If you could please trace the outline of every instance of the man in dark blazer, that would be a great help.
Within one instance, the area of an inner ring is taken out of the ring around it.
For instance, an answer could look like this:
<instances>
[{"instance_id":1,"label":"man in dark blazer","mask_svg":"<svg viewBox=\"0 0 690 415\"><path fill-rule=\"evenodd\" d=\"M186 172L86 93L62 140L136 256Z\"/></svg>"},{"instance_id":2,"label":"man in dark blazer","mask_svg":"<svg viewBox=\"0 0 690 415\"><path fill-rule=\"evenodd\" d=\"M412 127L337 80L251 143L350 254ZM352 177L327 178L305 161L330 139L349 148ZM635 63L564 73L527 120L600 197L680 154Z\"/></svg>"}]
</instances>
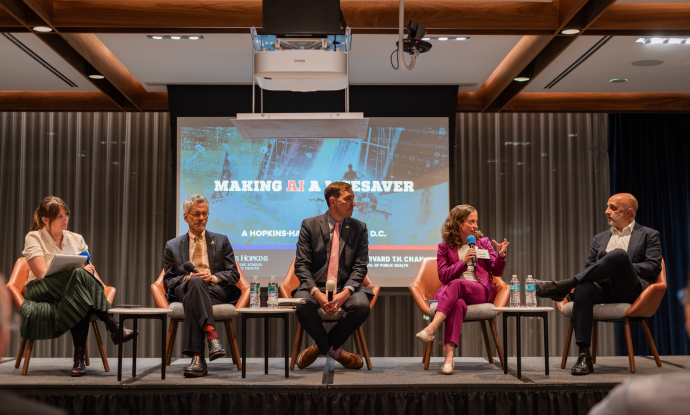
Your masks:
<instances>
[{"instance_id":1,"label":"man in dark blazer","mask_svg":"<svg viewBox=\"0 0 690 415\"><path fill-rule=\"evenodd\" d=\"M316 342L300 353L297 360L298 367L305 368L312 364L320 354L327 354L347 368L360 369L363 363L361 356L342 350L341 346L354 331L365 321L369 314L369 297L374 295L372 291L361 285L367 273L368 255L368 233L366 224L355 219L351 218L355 204L354 194L349 184L342 182L333 182L326 187L324 194L329 209L325 214L303 220L297 245L295 264L295 272L300 281L300 286L292 293L293 297L305 299L306 303L297 306L296 314L301 325ZM324 328L318 309L327 314L335 314L342 308L344 313L335 326L328 332ZM333 280L337 288L330 302L326 293L326 282Z\"/></svg>"},{"instance_id":2,"label":"man in dark blazer","mask_svg":"<svg viewBox=\"0 0 690 415\"><path fill-rule=\"evenodd\" d=\"M169 302L182 302L184 310L185 320L182 345L183 353L192 357L192 362L184 373L184 377L197 377L206 375L208 371L204 355L204 340L208 341L210 361L225 356L225 352L218 338L214 325L212 305L238 302L241 292L235 285L240 279L232 247L227 236L205 230L209 213L209 203L205 197L195 194L183 203L184 219L189 225L189 232L167 242L164 254L164 281ZM185 270L184 263L191 262L197 272Z\"/></svg>"},{"instance_id":3,"label":"man in dark blazer","mask_svg":"<svg viewBox=\"0 0 690 415\"><path fill-rule=\"evenodd\" d=\"M659 232L636 223L635 217L639 204L632 194L616 194L608 200L606 213L611 229L596 235L593 239L584 270L572 278L558 282L548 281L537 281L536 286L537 296L561 302L572 289L576 288L572 295L573 305L573 325L579 352L578 360L570 372L574 375L586 375L594 371L590 350L594 305L608 303L633 303L645 288L655 281L661 270L662 255Z\"/></svg>"}]
</instances>

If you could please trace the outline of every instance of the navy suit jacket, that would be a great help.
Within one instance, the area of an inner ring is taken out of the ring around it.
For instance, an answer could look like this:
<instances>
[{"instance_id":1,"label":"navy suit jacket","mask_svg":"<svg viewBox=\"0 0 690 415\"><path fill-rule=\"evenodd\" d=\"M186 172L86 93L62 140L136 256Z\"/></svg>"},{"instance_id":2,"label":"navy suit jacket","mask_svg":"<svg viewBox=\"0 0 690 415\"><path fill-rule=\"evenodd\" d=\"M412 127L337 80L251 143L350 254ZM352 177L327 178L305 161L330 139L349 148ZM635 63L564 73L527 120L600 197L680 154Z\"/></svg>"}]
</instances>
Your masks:
<instances>
[{"instance_id":1,"label":"navy suit jacket","mask_svg":"<svg viewBox=\"0 0 690 415\"><path fill-rule=\"evenodd\" d=\"M206 230L205 235L209 265L211 274L218 277L222 280L219 284L224 287L233 286L239 281L240 277L237 267L232 247L226 235L210 232ZM182 267L185 262L190 261L189 254L189 234L186 233L167 242L164 253L164 281L167 293L174 296L174 290L181 282L182 278L190 274Z\"/></svg>"},{"instance_id":2,"label":"navy suit jacket","mask_svg":"<svg viewBox=\"0 0 690 415\"><path fill-rule=\"evenodd\" d=\"M294 292L307 289L316 286L316 281L321 280L325 281L329 263L331 243L327 214L305 219L302 223L296 250L295 273L300 281L300 285ZM362 291L370 295L374 295L372 291L362 285L363 280L367 274L368 254L368 231L365 223L352 218L346 218L341 225L339 247L339 267L337 283L339 293L347 286L354 288L355 292Z\"/></svg>"},{"instance_id":3,"label":"navy suit jacket","mask_svg":"<svg viewBox=\"0 0 690 415\"><path fill-rule=\"evenodd\" d=\"M635 269L643 290L652 283L654 283L661 271L662 252L661 248L659 232L650 228L642 226L637 221L633 228L629 243L627 252ZM590 250L585 266L585 270L595 264L597 260L599 252L605 251L612 234L610 229L597 235L593 238Z\"/></svg>"}]
</instances>

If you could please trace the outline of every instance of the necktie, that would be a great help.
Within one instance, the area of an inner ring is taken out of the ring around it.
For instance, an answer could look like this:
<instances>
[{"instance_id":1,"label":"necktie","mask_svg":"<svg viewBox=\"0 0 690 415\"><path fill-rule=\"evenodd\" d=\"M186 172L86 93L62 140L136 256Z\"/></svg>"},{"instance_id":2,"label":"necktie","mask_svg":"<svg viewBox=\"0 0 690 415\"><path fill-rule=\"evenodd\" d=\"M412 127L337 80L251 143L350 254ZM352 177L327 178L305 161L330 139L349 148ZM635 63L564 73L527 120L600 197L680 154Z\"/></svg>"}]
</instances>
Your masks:
<instances>
[{"instance_id":1,"label":"necktie","mask_svg":"<svg viewBox=\"0 0 690 415\"><path fill-rule=\"evenodd\" d=\"M339 247L340 231L339 229L340 223L336 222L333 234L331 248L328 271L327 277L327 281L334 281L336 284L336 288L333 293L335 295L337 292L337 281L339 261Z\"/></svg>"},{"instance_id":2,"label":"necktie","mask_svg":"<svg viewBox=\"0 0 690 415\"><path fill-rule=\"evenodd\" d=\"M194 238L195 244L193 258L193 263L197 269L198 270L203 272L202 248L201 247L200 240L201 242L201 236L198 236Z\"/></svg>"}]
</instances>

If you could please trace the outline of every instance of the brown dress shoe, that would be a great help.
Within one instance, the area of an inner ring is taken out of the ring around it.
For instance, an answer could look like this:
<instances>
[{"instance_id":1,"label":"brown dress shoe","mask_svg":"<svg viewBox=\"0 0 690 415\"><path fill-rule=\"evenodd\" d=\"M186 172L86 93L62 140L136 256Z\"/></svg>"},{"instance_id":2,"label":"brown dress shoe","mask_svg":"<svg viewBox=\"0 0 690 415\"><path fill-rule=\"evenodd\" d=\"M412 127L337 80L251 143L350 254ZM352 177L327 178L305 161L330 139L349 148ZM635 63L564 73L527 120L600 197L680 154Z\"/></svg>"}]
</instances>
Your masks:
<instances>
[{"instance_id":1,"label":"brown dress shoe","mask_svg":"<svg viewBox=\"0 0 690 415\"><path fill-rule=\"evenodd\" d=\"M348 352L342 350L337 360L337 362L346 368L351 369L360 369L363 365L363 361L362 357L357 354Z\"/></svg>"},{"instance_id":2,"label":"brown dress shoe","mask_svg":"<svg viewBox=\"0 0 690 415\"><path fill-rule=\"evenodd\" d=\"M297 365L301 370L313 364L316 359L320 356L320 352L317 346L314 341L314 343L300 353L297 359Z\"/></svg>"}]
</instances>

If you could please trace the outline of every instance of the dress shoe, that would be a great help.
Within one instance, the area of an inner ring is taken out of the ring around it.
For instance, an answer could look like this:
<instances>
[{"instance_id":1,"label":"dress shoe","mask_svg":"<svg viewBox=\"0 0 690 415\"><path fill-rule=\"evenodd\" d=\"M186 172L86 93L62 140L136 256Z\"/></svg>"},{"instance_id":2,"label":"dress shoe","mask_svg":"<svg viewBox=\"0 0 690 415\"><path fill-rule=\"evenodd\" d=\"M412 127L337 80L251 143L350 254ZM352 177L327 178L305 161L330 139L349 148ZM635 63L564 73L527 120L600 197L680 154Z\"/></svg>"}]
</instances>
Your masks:
<instances>
[{"instance_id":1,"label":"dress shoe","mask_svg":"<svg viewBox=\"0 0 690 415\"><path fill-rule=\"evenodd\" d=\"M547 281L535 280L536 290L536 296L542 298L549 298L555 301L559 302L566 298L566 294L562 294L558 292L556 282L552 281Z\"/></svg>"},{"instance_id":2,"label":"dress shoe","mask_svg":"<svg viewBox=\"0 0 690 415\"><path fill-rule=\"evenodd\" d=\"M360 369L363 365L363 361L361 357L357 354L348 352L341 350L339 357L335 360L339 363L344 367L350 369Z\"/></svg>"},{"instance_id":3,"label":"dress shoe","mask_svg":"<svg viewBox=\"0 0 690 415\"><path fill-rule=\"evenodd\" d=\"M110 334L113 344L118 345L119 343L119 332L120 322L111 315L109 315L105 318L101 318ZM135 334L134 331L123 327L123 343L127 342L133 339L135 335L139 334L139 331Z\"/></svg>"},{"instance_id":4,"label":"dress shoe","mask_svg":"<svg viewBox=\"0 0 690 415\"><path fill-rule=\"evenodd\" d=\"M80 377L86 375L85 352L85 347L76 347L74 353L74 364L70 374L73 377Z\"/></svg>"},{"instance_id":5,"label":"dress shoe","mask_svg":"<svg viewBox=\"0 0 690 415\"><path fill-rule=\"evenodd\" d=\"M428 334L424 329L416 334L416 338L425 343L432 343L434 339L435 335L429 336Z\"/></svg>"},{"instance_id":6,"label":"dress shoe","mask_svg":"<svg viewBox=\"0 0 690 415\"><path fill-rule=\"evenodd\" d=\"M453 373L454 366L454 362L451 364L443 364L442 367L442 373L446 375L452 375Z\"/></svg>"},{"instance_id":7,"label":"dress shoe","mask_svg":"<svg viewBox=\"0 0 690 415\"><path fill-rule=\"evenodd\" d=\"M208 374L208 370L206 362L204 356L194 356L189 366L184 372L184 377L200 377L204 376Z\"/></svg>"},{"instance_id":8,"label":"dress shoe","mask_svg":"<svg viewBox=\"0 0 690 415\"><path fill-rule=\"evenodd\" d=\"M571 374L576 376L587 375L593 372L593 367L592 358L590 353L580 353L577 361L571 370Z\"/></svg>"},{"instance_id":9,"label":"dress shoe","mask_svg":"<svg viewBox=\"0 0 690 415\"><path fill-rule=\"evenodd\" d=\"M320 356L320 352L315 342L300 353L297 359L297 365L301 370L313 364L316 359Z\"/></svg>"},{"instance_id":10,"label":"dress shoe","mask_svg":"<svg viewBox=\"0 0 690 415\"><path fill-rule=\"evenodd\" d=\"M212 361L216 360L216 359L224 357L226 353L220 342L218 338L211 338L208 342L209 354L209 360Z\"/></svg>"}]
</instances>

